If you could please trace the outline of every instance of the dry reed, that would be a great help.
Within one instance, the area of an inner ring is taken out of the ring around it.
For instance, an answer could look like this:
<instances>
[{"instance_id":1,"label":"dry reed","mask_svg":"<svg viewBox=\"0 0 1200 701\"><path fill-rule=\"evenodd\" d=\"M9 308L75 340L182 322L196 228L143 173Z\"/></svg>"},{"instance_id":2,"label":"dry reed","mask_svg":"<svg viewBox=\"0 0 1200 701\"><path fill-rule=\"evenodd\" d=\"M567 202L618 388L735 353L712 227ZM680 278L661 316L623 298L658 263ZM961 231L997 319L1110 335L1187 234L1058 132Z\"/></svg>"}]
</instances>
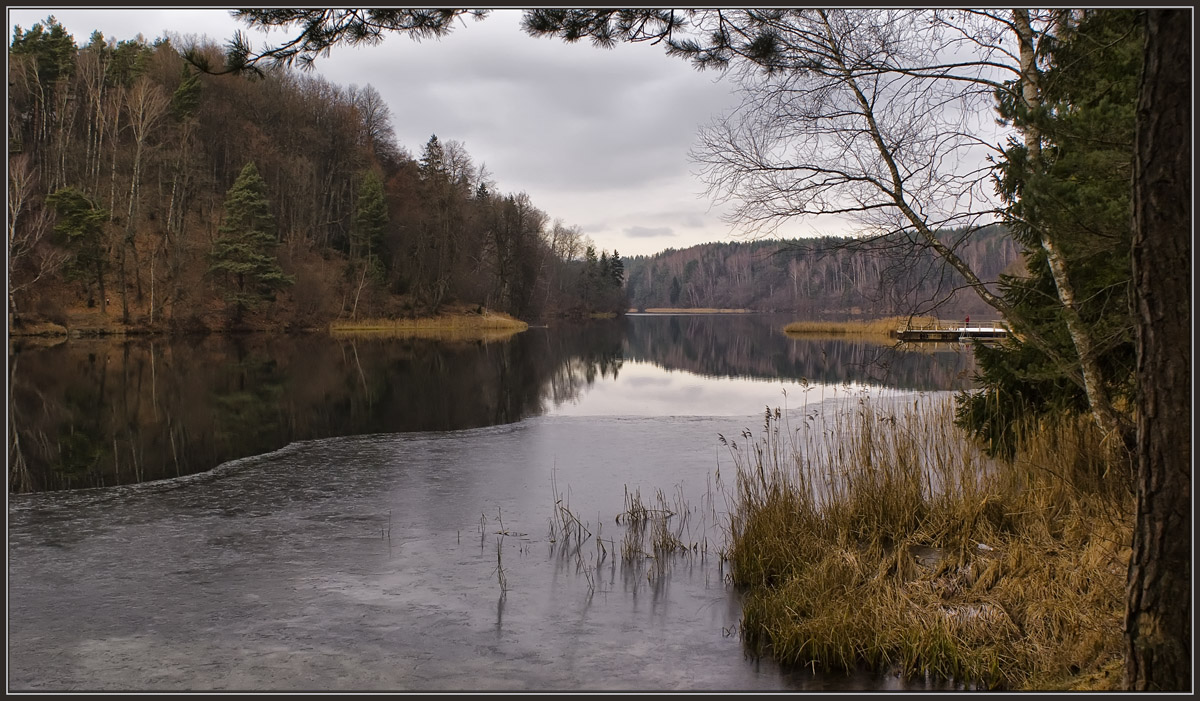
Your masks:
<instances>
[{"instance_id":1,"label":"dry reed","mask_svg":"<svg viewBox=\"0 0 1200 701\"><path fill-rule=\"evenodd\" d=\"M931 317L910 317L904 316L871 320L835 321L798 321L787 324L784 328L786 334L826 336L831 335L861 335L894 337L899 329L905 328L910 322L914 325L928 324L934 321Z\"/></svg>"},{"instance_id":2,"label":"dry reed","mask_svg":"<svg viewBox=\"0 0 1200 701\"><path fill-rule=\"evenodd\" d=\"M753 310L741 308L645 308L644 313L669 314L738 314L751 313Z\"/></svg>"},{"instance_id":3,"label":"dry reed","mask_svg":"<svg viewBox=\"0 0 1200 701\"><path fill-rule=\"evenodd\" d=\"M728 441L737 470L728 556L734 582L746 590L742 634L749 645L786 663L848 670L862 664L899 674L943 678L969 688L1062 689L1086 677L1093 688L1119 684L1124 583L1131 539L1131 511L1127 475L1104 464L1097 434L1089 422L1066 421L1042 427L1012 463L988 460L953 424L952 398L883 406L864 398L852 409L830 416L804 411L802 426L793 430L782 411L767 411L761 437L744 431L742 445Z\"/></svg>"},{"instance_id":4,"label":"dry reed","mask_svg":"<svg viewBox=\"0 0 1200 701\"><path fill-rule=\"evenodd\" d=\"M409 337L453 340L467 338L489 340L502 340L527 329L529 324L505 314L488 311L481 314L445 314L434 317L407 319L403 318L387 319L342 320L331 322L329 330L333 336Z\"/></svg>"}]
</instances>

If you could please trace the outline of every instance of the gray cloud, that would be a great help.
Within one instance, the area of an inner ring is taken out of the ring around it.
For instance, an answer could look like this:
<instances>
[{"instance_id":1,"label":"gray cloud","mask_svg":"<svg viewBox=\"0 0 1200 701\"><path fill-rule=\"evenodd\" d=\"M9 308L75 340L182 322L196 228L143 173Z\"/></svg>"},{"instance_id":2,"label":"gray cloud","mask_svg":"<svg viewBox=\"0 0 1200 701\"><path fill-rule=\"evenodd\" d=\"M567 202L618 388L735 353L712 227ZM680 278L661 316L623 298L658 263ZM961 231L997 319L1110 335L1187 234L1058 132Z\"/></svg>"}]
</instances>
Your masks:
<instances>
[{"instance_id":1,"label":"gray cloud","mask_svg":"<svg viewBox=\"0 0 1200 701\"><path fill-rule=\"evenodd\" d=\"M638 226L624 228L624 235L630 238L649 238L674 237L675 233L671 228L667 227L650 228Z\"/></svg>"}]
</instances>

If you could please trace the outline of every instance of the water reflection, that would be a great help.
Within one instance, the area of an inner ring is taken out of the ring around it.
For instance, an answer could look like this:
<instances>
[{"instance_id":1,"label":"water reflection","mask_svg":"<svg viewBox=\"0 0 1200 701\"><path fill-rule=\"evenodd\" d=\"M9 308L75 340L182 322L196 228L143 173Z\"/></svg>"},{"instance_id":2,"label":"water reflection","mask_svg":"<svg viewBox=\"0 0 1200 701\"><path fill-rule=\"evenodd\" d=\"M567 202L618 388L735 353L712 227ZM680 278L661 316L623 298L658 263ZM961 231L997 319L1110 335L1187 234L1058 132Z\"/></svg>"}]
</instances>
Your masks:
<instances>
[{"instance_id":1,"label":"water reflection","mask_svg":"<svg viewBox=\"0 0 1200 701\"><path fill-rule=\"evenodd\" d=\"M824 674L749 657L740 640L741 602L720 555L726 545L729 501L720 469L729 461L716 436L735 433L783 388L798 385L853 400L841 387L868 383L876 345L787 340L773 319L645 318L529 331L499 343L258 336L116 342L74 340L51 347L13 346L10 355L10 416L21 467L9 480L23 489L57 490L204 473L148 485L21 495L9 503L10 682L17 690L386 690L931 690L933 685L884 673ZM958 381L929 354L913 354L911 372ZM640 528L627 517L636 501L650 508ZM671 334L689 350L676 356Z\"/></svg>"},{"instance_id":2,"label":"water reflection","mask_svg":"<svg viewBox=\"0 0 1200 701\"><path fill-rule=\"evenodd\" d=\"M128 484L203 472L232 459L269 452L299 440L364 434L455 430L511 423L542 414L721 415L759 412L762 400L747 398L741 384L718 381L723 378L839 385L858 383L914 389L950 389L966 386L971 357L957 348L935 353L900 352L877 344L840 340L791 339L779 331L787 320L756 316L637 316L615 321L532 329L500 342L258 335L133 340L75 339L51 345L12 340L9 360L10 492L31 492Z\"/></svg>"},{"instance_id":3,"label":"water reflection","mask_svg":"<svg viewBox=\"0 0 1200 701\"><path fill-rule=\"evenodd\" d=\"M667 368L713 377L794 380L804 378L814 384L840 385L849 383L917 390L945 390L967 388L974 363L969 349L957 344L912 344L898 345L854 337L838 338L789 337L781 329L794 318L778 315L631 315L625 343L626 359L646 361Z\"/></svg>"}]
</instances>

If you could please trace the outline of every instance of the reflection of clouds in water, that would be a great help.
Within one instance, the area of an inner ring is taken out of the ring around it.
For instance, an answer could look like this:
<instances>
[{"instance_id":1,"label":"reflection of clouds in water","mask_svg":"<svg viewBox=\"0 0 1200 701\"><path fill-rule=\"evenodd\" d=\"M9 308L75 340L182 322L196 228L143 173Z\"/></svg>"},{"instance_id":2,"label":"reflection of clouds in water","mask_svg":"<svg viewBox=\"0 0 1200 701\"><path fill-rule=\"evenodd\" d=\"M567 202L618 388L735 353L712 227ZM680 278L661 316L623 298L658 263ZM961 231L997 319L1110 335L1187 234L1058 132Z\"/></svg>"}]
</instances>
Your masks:
<instances>
[{"instance_id":1,"label":"reflection of clouds in water","mask_svg":"<svg viewBox=\"0 0 1200 701\"><path fill-rule=\"evenodd\" d=\"M785 387L776 380L752 380L724 377L710 377L677 370L668 370L652 363L627 361L619 378L598 380L572 404L559 406L551 414L581 416L744 416L757 414L767 405L780 405Z\"/></svg>"},{"instance_id":2,"label":"reflection of clouds in water","mask_svg":"<svg viewBox=\"0 0 1200 701\"><path fill-rule=\"evenodd\" d=\"M637 416L715 417L760 415L765 408L778 408L790 414L806 410L826 401L841 402L857 400L869 396L911 395L912 391L883 387L849 380L838 384L814 382L804 379L780 378L716 377L675 369L667 369L655 363L626 360L619 377L599 378L570 403L561 405L548 413L552 416Z\"/></svg>"},{"instance_id":3,"label":"reflection of clouds in water","mask_svg":"<svg viewBox=\"0 0 1200 701\"><path fill-rule=\"evenodd\" d=\"M625 382L631 387L639 388L649 386L668 386L672 384L672 379L665 377L639 376L626 379Z\"/></svg>"}]
</instances>

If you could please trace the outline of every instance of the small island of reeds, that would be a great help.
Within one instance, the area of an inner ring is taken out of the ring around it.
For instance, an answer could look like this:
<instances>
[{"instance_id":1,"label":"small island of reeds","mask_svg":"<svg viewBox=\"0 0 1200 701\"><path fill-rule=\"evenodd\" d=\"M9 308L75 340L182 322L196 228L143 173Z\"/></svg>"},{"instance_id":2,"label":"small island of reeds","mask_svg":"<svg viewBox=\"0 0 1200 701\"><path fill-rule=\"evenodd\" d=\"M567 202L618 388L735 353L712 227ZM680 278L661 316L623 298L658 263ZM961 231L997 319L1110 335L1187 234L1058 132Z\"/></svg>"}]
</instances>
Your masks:
<instances>
[{"instance_id":1,"label":"small island of reeds","mask_svg":"<svg viewBox=\"0 0 1200 701\"><path fill-rule=\"evenodd\" d=\"M753 310L741 308L676 308L664 307L662 308L645 308L643 313L660 314L740 314L749 313Z\"/></svg>"},{"instance_id":2,"label":"small island of reeds","mask_svg":"<svg viewBox=\"0 0 1200 701\"><path fill-rule=\"evenodd\" d=\"M429 317L407 318L382 318L347 320L338 320L330 323L329 332L335 336L384 336L414 338L428 338L448 340L502 340L527 329L529 324L506 314L487 310L473 311L455 310Z\"/></svg>"},{"instance_id":3,"label":"small island of reeds","mask_svg":"<svg viewBox=\"0 0 1200 701\"><path fill-rule=\"evenodd\" d=\"M835 335L861 335L895 337L897 331L911 324L916 325L934 322L931 317L923 317L894 316L880 319L837 321L795 321L784 326L784 332L790 335L830 336Z\"/></svg>"}]
</instances>

